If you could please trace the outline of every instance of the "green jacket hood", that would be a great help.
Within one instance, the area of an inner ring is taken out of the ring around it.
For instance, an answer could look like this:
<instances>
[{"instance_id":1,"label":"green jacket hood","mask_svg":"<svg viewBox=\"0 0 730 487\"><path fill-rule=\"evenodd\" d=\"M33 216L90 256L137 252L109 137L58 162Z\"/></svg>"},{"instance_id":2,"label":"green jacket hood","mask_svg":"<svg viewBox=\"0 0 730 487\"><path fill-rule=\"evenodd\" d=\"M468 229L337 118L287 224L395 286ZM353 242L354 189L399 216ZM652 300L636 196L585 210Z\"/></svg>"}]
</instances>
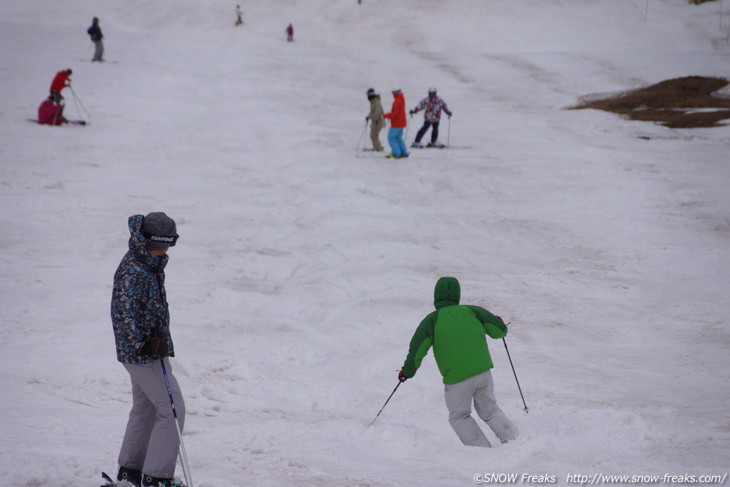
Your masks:
<instances>
[{"instance_id":1,"label":"green jacket hood","mask_svg":"<svg viewBox=\"0 0 730 487\"><path fill-rule=\"evenodd\" d=\"M460 301L460 285L458 279L451 277L442 277L436 282L434 293L434 304L437 310L438 309L445 306L458 305Z\"/></svg>"}]
</instances>

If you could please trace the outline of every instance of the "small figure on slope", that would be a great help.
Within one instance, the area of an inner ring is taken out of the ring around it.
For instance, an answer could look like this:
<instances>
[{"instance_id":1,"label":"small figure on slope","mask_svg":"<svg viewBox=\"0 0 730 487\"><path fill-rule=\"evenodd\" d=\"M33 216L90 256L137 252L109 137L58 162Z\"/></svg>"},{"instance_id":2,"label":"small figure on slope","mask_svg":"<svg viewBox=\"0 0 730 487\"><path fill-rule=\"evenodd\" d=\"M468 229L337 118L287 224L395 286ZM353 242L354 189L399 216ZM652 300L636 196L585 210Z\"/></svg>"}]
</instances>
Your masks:
<instances>
[{"instance_id":1,"label":"small figure on slope","mask_svg":"<svg viewBox=\"0 0 730 487\"><path fill-rule=\"evenodd\" d=\"M243 20L243 13L240 7L240 5L236 5L236 13L237 19L235 23L235 26L241 25L244 23Z\"/></svg>"},{"instance_id":2,"label":"small figure on slope","mask_svg":"<svg viewBox=\"0 0 730 487\"><path fill-rule=\"evenodd\" d=\"M285 31L287 35L287 41L292 42L293 42L294 38L293 39L294 32L293 25L290 23L286 29Z\"/></svg>"},{"instance_id":3,"label":"small figure on slope","mask_svg":"<svg viewBox=\"0 0 730 487\"><path fill-rule=\"evenodd\" d=\"M370 136L374 150L379 152L384 150L380 142L379 134L385 124L383 116L384 112L382 106L379 94L371 87L367 92L367 96L370 103L370 112L366 117L366 121L370 120L371 127L370 132Z\"/></svg>"},{"instance_id":4,"label":"small figure on slope","mask_svg":"<svg viewBox=\"0 0 730 487\"><path fill-rule=\"evenodd\" d=\"M174 486L173 478L180 444L177 428L183 429L185 407L179 385L172 373L169 358L175 356L170 331L170 318L165 288L165 267L168 262L167 250L176 244L178 238L175 221L162 212L154 212L147 215L133 215L127 220L130 233L129 249L115 272L111 305L111 315L116 345L117 358L129 373L132 385L132 407L118 460L120 467L117 479L129 481L134 487ZM177 426L166 385L164 370L169 371L167 375L179 422Z\"/></svg>"},{"instance_id":5,"label":"small figure on slope","mask_svg":"<svg viewBox=\"0 0 730 487\"><path fill-rule=\"evenodd\" d=\"M410 111L411 116L421 110L425 110L424 117L424 124L418 132L415 141L411 146L415 148L422 148L421 140L429 128L432 128L431 137L431 141L427 146L441 148L446 147L438 141L440 117L442 109L451 118L452 113L448 108L444 100L437 96L437 90L434 86L428 89L428 97L423 99L416 108Z\"/></svg>"},{"instance_id":6,"label":"small figure on slope","mask_svg":"<svg viewBox=\"0 0 730 487\"><path fill-rule=\"evenodd\" d=\"M388 141L392 151L387 157L392 158L404 158L409 156L403 137L404 128L407 128L406 106L404 96L400 88L396 88L392 92L394 99L390 112L382 116L390 120L390 128L388 134Z\"/></svg>"},{"instance_id":7,"label":"small figure on slope","mask_svg":"<svg viewBox=\"0 0 730 487\"><path fill-rule=\"evenodd\" d=\"M92 24L87 31L87 32L95 46L95 51L91 62L104 62L103 56L104 48L102 40L104 36L99 25L99 18L95 16L92 20Z\"/></svg>"},{"instance_id":8,"label":"small figure on slope","mask_svg":"<svg viewBox=\"0 0 730 487\"><path fill-rule=\"evenodd\" d=\"M71 87L71 81L70 77L73 73L71 68L59 71L55 76L51 84L50 89L50 99L55 103L60 103L65 98L61 95L61 91L66 87Z\"/></svg>"},{"instance_id":9,"label":"small figure on slope","mask_svg":"<svg viewBox=\"0 0 730 487\"><path fill-rule=\"evenodd\" d=\"M470 446L491 447L490 443L471 415L472 401L479 417L486 422L502 443L515 439L517 434L516 428L496 403L491 372L493 365L484 334L496 339L505 337L508 331L501 318L478 306L460 305L460 285L457 279L452 277L442 277L436 283L434 293L434 303L436 310L425 317L417 328L411 340L408 354L398 378L402 383L413 377L430 348L434 346L434 355L445 386L445 400L449 413L449 422L463 444Z\"/></svg>"}]
</instances>

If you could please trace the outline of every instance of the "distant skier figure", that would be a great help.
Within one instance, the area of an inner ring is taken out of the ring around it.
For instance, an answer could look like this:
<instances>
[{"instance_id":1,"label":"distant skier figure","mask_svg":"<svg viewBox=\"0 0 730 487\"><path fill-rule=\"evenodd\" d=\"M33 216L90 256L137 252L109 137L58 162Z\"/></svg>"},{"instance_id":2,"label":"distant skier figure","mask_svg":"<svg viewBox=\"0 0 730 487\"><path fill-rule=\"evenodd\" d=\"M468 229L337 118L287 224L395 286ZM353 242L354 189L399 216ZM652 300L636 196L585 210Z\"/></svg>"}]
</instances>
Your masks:
<instances>
[{"instance_id":1,"label":"distant skier figure","mask_svg":"<svg viewBox=\"0 0 730 487\"><path fill-rule=\"evenodd\" d=\"M170 332L170 318L165 286L165 268L168 262L168 249L175 245L178 238L175 221L162 212L153 212L146 215L135 215L128 217L129 249L121 261L114 276L111 304L111 317L115 338L117 359L129 373L132 385L132 405L123 442L120 450L118 480L126 480L136 487L174 486L173 479L180 443L171 404L173 398L181 432L184 424L185 407L179 385L172 373L169 358L175 355ZM169 381L170 396L166 385L166 376Z\"/></svg>"},{"instance_id":2,"label":"distant skier figure","mask_svg":"<svg viewBox=\"0 0 730 487\"><path fill-rule=\"evenodd\" d=\"M365 117L367 122L369 119L371 125L370 136L374 150L380 152L384 150L379 138L379 134L385 124L383 113L384 113L380 99L380 95L371 87L367 92L367 96L370 103L370 113Z\"/></svg>"},{"instance_id":3,"label":"distant skier figure","mask_svg":"<svg viewBox=\"0 0 730 487\"><path fill-rule=\"evenodd\" d=\"M482 307L469 305L460 305L460 285L457 279L452 277L442 277L437 281L434 291L434 305L436 310L427 315L418 326L411 340L408 354L398 378L402 383L415 375L429 349L433 346L435 358L445 386L445 399L449 414L449 422L463 444L470 446L491 447L490 443L476 422L471 416L472 401L479 417L486 422L503 444L517 437L517 429L499 407L496 402L491 371L493 364L484 335L497 339L505 337L508 330L502 319Z\"/></svg>"},{"instance_id":4,"label":"distant skier figure","mask_svg":"<svg viewBox=\"0 0 730 487\"><path fill-rule=\"evenodd\" d=\"M382 116L390 120L390 128L388 134L388 141L392 151L387 157L392 158L407 158L409 155L403 137L404 128L407 127L407 123L405 98L400 88L396 88L392 92L394 99L390 112Z\"/></svg>"},{"instance_id":5,"label":"distant skier figure","mask_svg":"<svg viewBox=\"0 0 730 487\"><path fill-rule=\"evenodd\" d=\"M243 20L243 13L240 7L240 5L236 5L236 13L237 19L235 23L235 26L241 25L244 23Z\"/></svg>"},{"instance_id":6,"label":"distant skier figure","mask_svg":"<svg viewBox=\"0 0 730 487\"><path fill-rule=\"evenodd\" d=\"M61 103L54 103L53 99L50 95L47 99L42 102L38 109L38 123L40 124L57 126L68 122L63 116L64 105Z\"/></svg>"},{"instance_id":7,"label":"distant skier figure","mask_svg":"<svg viewBox=\"0 0 730 487\"><path fill-rule=\"evenodd\" d=\"M51 84L50 89L50 99L55 103L60 103L65 98L61 95L61 91L66 87L71 86L71 82L70 77L73 73L71 68L59 71L55 76Z\"/></svg>"},{"instance_id":8,"label":"distant skier figure","mask_svg":"<svg viewBox=\"0 0 730 487\"><path fill-rule=\"evenodd\" d=\"M421 110L425 110L424 117L424 124L418 132L412 147L417 148L422 148L421 140L430 127L432 128L431 137L431 141L427 147L433 147L442 148L446 146L438 141L439 127L442 109L451 118L452 113L448 108L444 100L437 96L437 89L431 86L428 90L428 97L422 100L416 108L410 111L411 116Z\"/></svg>"},{"instance_id":9,"label":"distant skier figure","mask_svg":"<svg viewBox=\"0 0 730 487\"><path fill-rule=\"evenodd\" d=\"M286 29L287 39L287 41L292 42L293 42L294 39L293 38L294 32L293 25L290 23Z\"/></svg>"},{"instance_id":10,"label":"distant skier figure","mask_svg":"<svg viewBox=\"0 0 730 487\"><path fill-rule=\"evenodd\" d=\"M104 36L99 25L99 18L95 16L92 20L92 25L87 31L95 47L95 51L91 62L104 62L103 56L104 48L102 40Z\"/></svg>"}]
</instances>

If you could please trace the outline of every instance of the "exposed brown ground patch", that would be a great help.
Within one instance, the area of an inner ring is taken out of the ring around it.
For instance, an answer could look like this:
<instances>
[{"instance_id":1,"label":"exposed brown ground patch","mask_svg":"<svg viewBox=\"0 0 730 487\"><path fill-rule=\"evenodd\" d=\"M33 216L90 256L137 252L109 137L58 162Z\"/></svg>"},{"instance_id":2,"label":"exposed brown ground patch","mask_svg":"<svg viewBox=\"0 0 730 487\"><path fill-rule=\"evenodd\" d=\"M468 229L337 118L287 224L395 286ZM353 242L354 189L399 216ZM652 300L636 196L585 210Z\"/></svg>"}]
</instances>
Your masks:
<instances>
[{"instance_id":1,"label":"exposed brown ground patch","mask_svg":"<svg viewBox=\"0 0 730 487\"><path fill-rule=\"evenodd\" d=\"M598 109L613 112L632 120L656 122L671 128L690 128L713 127L724 125L721 121L730 118L730 98L717 97L712 94L730 84L726 78L691 76L663 81L654 85L602 99L586 101L572 109Z\"/></svg>"}]
</instances>

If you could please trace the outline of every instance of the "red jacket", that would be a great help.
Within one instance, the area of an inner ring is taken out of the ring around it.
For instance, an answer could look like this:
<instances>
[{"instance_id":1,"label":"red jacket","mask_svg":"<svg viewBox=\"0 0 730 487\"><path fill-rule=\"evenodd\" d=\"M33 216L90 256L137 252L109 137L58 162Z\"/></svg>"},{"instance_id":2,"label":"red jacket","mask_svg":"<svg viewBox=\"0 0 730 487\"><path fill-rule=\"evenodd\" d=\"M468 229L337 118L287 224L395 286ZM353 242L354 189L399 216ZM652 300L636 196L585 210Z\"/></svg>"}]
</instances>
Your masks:
<instances>
[{"instance_id":1,"label":"red jacket","mask_svg":"<svg viewBox=\"0 0 730 487\"><path fill-rule=\"evenodd\" d=\"M50 90L52 92L58 92L60 93L63 88L70 85L69 74L68 76L67 70L62 70L57 73L54 78L51 85Z\"/></svg>"},{"instance_id":2,"label":"red jacket","mask_svg":"<svg viewBox=\"0 0 730 487\"><path fill-rule=\"evenodd\" d=\"M45 100L39 107L38 112L38 124L59 125L66 122L66 120L63 116L63 110L64 106L59 104L55 104L49 100Z\"/></svg>"},{"instance_id":3,"label":"red jacket","mask_svg":"<svg viewBox=\"0 0 730 487\"><path fill-rule=\"evenodd\" d=\"M394 96L393 106L392 104L391 112L383 115L384 118L389 118L391 121L391 128L405 128L407 125L406 111L405 104L405 99L403 93L399 93Z\"/></svg>"}]
</instances>

